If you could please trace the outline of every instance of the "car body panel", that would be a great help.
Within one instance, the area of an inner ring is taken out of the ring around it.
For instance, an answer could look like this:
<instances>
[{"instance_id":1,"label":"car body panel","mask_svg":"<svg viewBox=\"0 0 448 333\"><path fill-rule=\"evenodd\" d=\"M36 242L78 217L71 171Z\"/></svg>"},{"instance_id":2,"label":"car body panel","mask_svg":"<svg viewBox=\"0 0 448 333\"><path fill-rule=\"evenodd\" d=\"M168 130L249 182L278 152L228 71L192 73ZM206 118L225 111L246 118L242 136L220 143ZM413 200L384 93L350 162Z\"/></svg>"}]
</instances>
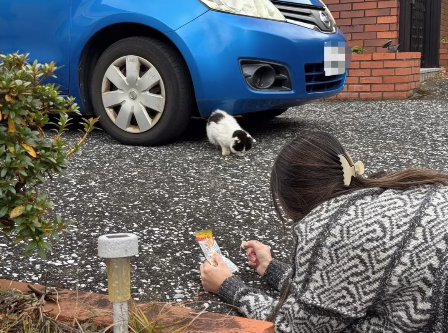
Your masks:
<instances>
[{"instance_id":1,"label":"car body panel","mask_svg":"<svg viewBox=\"0 0 448 333\"><path fill-rule=\"evenodd\" d=\"M58 77L57 83L61 85L63 92L68 92L70 61L69 63L70 53L70 0L66 0L48 1L44 7L41 2L33 0L22 0L18 1L0 1L0 52L5 53L11 53L15 52L24 53L30 53L30 59L39 61L43 63L53 61L61 68L56 73Z\"/></svg>"},{"instance_id":2,"label":"car body panel","mask_svg":"<svg viewBox=\"0 0 448 333\"><path fill-rule=\"evenodd\" d=\"M324 43L328 41L345 43L346 39L341 32L334 34L326 34L290 23L259 19L210 11L188 24L168 35L176 44L186 59L194 82L197 102L202 115L207 117L215 108L222 108L234 114L253 112L298 105L310 100L334 95L336 91L306 93L305 86L304 63L324 63ZM287 92L255 91L247 85L241 71L239 61L243 59L261 60L285 65L292 76L293 91ZM216 32L206 38L199 38L208 31Z\"/></svg>"},{"instance_id":3,"label":"car body panel","mask_svg":"<svg viewBox=\"0 0 448 333\"><path fill-rule=\"evenodd\" d=\"M274 0L271 2L280 2L293 3L307 6L305 5L311 6L318 7L322 8L323 7L321 2L318 0Z\"/></svg>"},{"instance_id":4,"label":"car body panel","mask_svg":"<svg viewBox=\"0 0 448 333\"><path fill-rule=\"evenodd\" d=\"M206 117L216 108L222 108L233 114L253 112L302 104L313 99L331 96L341 91L343 84L336 89L320 92L307 93L304 84L304 63L323 63L324 43L329 41L345 43L345 38L340 31L334 34L327 34L290 23L229 14L210 10L198 0L135 0L131 1L115 0L55 0L42 3L29 0L11 1L0 1L0 53L29 52L31 59L37 59L41 62L55 61L61 68L57 73L62 91L77 98L78 102L82 104L79 72L83 53L91 39L101 31L117 24L128 23L138 24L164 34L177 48L187 63L192 79L198 107L202 116ZM281 64L288 68L292 81L292 91L255 91L246 84L239 61L243 59L260 60ZM322 7L319 0L288 0L303 5ZM81 106L84 113L92 113L86 104Z\"/></svg>"},{"instance_id":5,"label":"car body panel","mask_svg":"<svg viewBox=\"0 0 448 333\"><path fill-rule=\"evenodd\" d=\"M73 0L71 62L78 65L71 66L70 77L71 77L70 88L70 94L75 96L81 102L78 76L79 66L85 47L92 38L102 30L117 24L126 23L140 24L165 34L175 30L190 22L207 11L209 9L197 0L171 0L168 5L166 0L136 0L130 1L108 0L99 1L97 0ZM173 15L169 8L172 6L179 15Z\"/></svg>"}]
</instances>

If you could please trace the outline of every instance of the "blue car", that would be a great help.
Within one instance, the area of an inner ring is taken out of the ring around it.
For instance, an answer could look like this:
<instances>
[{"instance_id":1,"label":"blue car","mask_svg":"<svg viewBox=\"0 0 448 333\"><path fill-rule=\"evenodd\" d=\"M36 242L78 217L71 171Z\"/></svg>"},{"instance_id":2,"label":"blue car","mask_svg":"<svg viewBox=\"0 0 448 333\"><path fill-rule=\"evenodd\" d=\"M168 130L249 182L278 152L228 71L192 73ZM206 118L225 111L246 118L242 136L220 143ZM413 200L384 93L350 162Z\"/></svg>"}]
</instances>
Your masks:
<instances>
[{"instance_id":1,"label":"blue car","mask_svg":"<svg viewBox=\"0 0 448 333\"><path fill-rule=\"evenodd\" d=\"M107 132L122 143L138 145L155 145L170 142L183 132L192 116L208 117L214 109L221 108L234 115L276 116L290 107L337 94L343 89L346 77L344 48L347 40L338 29L330 12L321 0L164 0L1 0L0 5L0 53L30 53L30 58L43 62L55 61L61 68L58 72L57 82L64 94L75 96L84 114L92 113L100 117L100 124Z\"/></svg>"}]
</instances>

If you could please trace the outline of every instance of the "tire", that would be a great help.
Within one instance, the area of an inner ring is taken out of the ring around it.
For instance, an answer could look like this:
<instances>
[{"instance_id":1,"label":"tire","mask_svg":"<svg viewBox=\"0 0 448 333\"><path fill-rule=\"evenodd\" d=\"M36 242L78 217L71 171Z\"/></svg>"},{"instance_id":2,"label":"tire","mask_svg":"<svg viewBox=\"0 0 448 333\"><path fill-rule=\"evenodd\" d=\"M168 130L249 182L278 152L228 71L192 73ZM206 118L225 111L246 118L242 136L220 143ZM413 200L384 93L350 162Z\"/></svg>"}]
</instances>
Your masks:
<instances>
[{"instance_id":1,"label":"tire","mask_svg":"<svg viewBox=\"0 0 448 333\"><path fill-rule=\"evenodd\" d=\"M186 129L193 110L194 102L192 85L187 67L180 55L171 47L156 39L141 37L131 37L117 41L106 49L99 58L93 72L90 91L94 113L100 117L99 121L104 130L121 143L133 145L158 145L167 143L174 140Z\"/></svg>"}]
</instances>

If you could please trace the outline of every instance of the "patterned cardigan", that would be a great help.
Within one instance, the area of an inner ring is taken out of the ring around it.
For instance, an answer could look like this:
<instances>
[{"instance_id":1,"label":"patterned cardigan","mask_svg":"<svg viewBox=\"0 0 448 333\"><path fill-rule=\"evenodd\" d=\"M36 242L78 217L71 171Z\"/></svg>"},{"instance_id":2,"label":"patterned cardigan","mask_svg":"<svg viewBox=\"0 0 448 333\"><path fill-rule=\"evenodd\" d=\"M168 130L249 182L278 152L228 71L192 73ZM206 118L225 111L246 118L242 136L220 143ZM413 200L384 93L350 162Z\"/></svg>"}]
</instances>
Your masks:
<instances>
[{"instance_id":1,"label":"patterned cardigan","mask_svg":"<svg viewBox=\"0 0 448 333\"><path fill-rule=\"evenodd\" d=\"M366 189L332 199L318 206L294 227L295 249L292 265L284 264L274 259L269 266L265 277L271 286L283 292L284 302L280 303L261 291L245 285L239 277L233 276L225 281L220 289L219 294L225 301L236 306L244 316L267 321L274 312L276 332L430 332L438 333L448 332L448 186L425 186L402 191L398 190Z\"/></svg>"}]
</instances>

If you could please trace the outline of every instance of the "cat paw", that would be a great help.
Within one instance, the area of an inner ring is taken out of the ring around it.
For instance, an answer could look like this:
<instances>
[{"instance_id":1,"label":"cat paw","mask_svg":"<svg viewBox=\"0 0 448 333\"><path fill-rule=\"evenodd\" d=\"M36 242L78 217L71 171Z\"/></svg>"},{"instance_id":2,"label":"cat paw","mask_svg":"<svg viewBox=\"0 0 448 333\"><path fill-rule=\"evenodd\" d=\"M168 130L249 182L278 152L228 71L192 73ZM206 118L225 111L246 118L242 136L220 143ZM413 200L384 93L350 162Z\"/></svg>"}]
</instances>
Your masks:
<instances>
[{"instance_id":1,"label":"cat paw","mask_svg":"<svg viewBox=\"0 0 448 333\"><path fill-rule=\"evenodd\" d=\"M230 155L231 151L230 153L230 149L226 148L222 148L222 155L225 156L226 156Z\"/></svg>"}]
</instances>

